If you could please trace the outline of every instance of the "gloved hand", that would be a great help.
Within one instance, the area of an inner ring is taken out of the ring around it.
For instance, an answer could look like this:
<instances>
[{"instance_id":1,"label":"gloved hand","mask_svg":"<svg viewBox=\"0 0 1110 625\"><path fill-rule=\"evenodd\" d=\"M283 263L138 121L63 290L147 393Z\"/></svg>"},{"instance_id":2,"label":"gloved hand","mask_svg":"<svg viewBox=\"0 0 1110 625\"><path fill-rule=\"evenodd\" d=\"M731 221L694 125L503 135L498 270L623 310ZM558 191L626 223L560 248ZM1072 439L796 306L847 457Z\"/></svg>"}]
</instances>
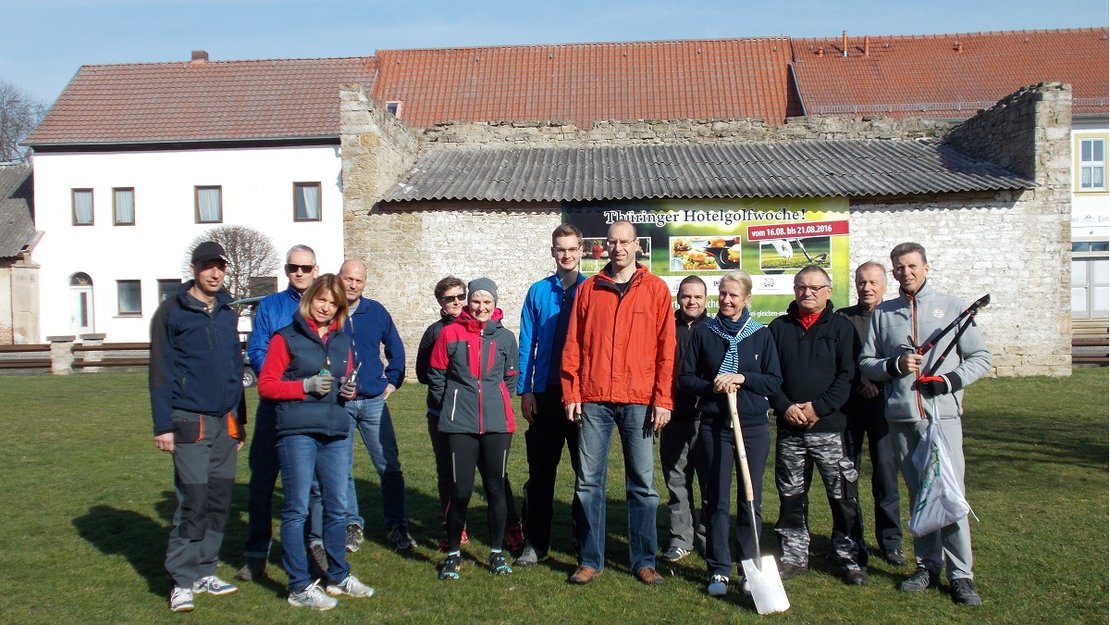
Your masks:
<instances>
[{"instance_id":1,"label":"gloved hand","mask_svg":"<svg viewBox=\"0 0 1110 625\"><path fill-rule=\"evenodd\" d=\"M318 374L303 380L303 389L306 394L311 394L319 396L327 395L331 391L334 379L330 374L326 375Z\"/></svg>"},{"instance_id":2,"label":"gloved hand","mask_svg":"<svg viewBox=\"0 0 1110 625\"><path fill-rule=\"evenodd\" d=\"M950 389L946 379L942 376L936 375L918 378L917 382L919 390L925 395L931 397L949 393Z\"/></svg>"}]
</instances>

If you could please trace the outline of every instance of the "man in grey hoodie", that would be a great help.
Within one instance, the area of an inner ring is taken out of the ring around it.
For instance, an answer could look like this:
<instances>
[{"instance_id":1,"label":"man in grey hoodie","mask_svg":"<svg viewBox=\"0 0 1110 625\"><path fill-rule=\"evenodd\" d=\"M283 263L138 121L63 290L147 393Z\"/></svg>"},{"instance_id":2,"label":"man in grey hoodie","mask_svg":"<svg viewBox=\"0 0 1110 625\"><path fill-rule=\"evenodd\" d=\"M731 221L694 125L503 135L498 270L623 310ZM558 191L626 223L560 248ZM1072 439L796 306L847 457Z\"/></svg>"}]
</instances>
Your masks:
<instances>
[{"instance_id":1,"label":"man in grey hoodie","mask_svg":"<svg viewBox=\"0 0 1110 625\"><path fill-rule=\"evenodd\" d=\"M872 315L869 331L861 350L860 367L863 375L876 382L884 384L885 410L897 456L912 501L916 500L921 475L910 457L927 427L929 418L937 419L948 444L952 465L962 486L965 466L962 445L963 388L979 379L991 369L992 357L978 328L973 322L961 336L955 349L936 371L932 371L935 361L955 338L955 332L946 335L928 352L918 355L916 347L936 339L938 334L964 311L965 305L957 298L937 293L927 281L929 270L925 249L918 243L906 242L894 247L890 255L894 277L900 284L899 297L880 304ZM980 605L981 601L972 581L972 556L969 525L966 518L937 532L913 539L917 570L899 585L904 592L918 592L938 587L941 570L945 562L953 600L961 605Z\"/></svg>"}]
</instances>

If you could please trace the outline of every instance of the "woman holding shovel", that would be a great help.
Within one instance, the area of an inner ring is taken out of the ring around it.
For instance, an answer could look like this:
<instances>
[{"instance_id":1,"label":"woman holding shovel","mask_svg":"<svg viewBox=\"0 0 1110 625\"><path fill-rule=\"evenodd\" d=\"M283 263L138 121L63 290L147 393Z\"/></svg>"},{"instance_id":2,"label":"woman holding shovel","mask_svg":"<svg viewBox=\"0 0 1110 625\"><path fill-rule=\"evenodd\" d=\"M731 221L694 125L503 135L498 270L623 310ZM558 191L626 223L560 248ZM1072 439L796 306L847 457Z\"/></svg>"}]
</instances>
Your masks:
<instances>
[{"instance_id":1,"label":"woman holding shovel","mask_svg":"<svg viewBox=\"0 0 1110 625\"><path fill-rule=\"evenodd\" d=\"M733 472L737 462L728 396L737 393L744 449L748 460L753 491L754 515L750 514L749 505L742 490L738 498L737 534L741 560L760 560L756 545L761 528L761 507L763 476L770 447L767 396L777 392L782 381L776 348L769 332L748 313L753 282L745 271L735 270L723 275L719 283L719 312L715 318L695 328L690 345L679 367L678 383L681 389L697 397L701 421L699 442L706 465L706 512L708 519L706 557L709 575L708 594L719 597L726 593L734 560L730 552L729 525L730 502Z\"/></svg>"}]
</instances>

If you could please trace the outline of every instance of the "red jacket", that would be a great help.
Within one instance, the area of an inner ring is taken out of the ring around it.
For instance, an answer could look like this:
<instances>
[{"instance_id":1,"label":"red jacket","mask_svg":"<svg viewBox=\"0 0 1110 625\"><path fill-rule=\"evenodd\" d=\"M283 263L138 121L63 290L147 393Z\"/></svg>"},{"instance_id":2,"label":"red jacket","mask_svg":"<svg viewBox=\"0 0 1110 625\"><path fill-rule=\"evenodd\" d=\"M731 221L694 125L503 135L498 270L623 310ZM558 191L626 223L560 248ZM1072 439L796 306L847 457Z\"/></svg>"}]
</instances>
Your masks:
<instances>
[{"instance_id":1,"label":"red jacket","mask_svg":"<svg viewBox=\"0 0 1110 625\"><path fill-rule=\"evenodd\" d=\"M663 280L638 265L622 297L606 270L589 278L579 287L564 349L561 374L564 403L599 402L650 405L673 410L673 386L675 343L673 308L669 288Z\"/></svg>"}]
</instances>

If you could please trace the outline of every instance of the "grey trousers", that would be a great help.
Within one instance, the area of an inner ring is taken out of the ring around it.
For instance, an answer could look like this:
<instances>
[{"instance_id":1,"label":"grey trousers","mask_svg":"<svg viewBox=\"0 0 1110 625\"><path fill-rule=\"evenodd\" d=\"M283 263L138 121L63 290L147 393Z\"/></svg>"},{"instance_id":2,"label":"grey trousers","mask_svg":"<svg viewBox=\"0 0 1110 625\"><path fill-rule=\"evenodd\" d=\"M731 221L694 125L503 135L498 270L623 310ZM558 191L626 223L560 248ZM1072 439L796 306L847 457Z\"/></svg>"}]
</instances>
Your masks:
<instances>
[{"instance_id":1,"label":"grey trousers","mask_svg":"<svg viewBox=\"0 0 1110 625\"><path fill-rule=\"evenodd\" d=\"M843 436L839 433L796 433L780 429L778 433L775 469L776 485L780 499L780 514L775 529L780 541L782 551L781 562L798 566L808 566L810 537L808 522L808 493L812 477L812 470L815 465L824 485L833 520L832 545L835 556L844 569L857 569L861 567L861 544L852 538L852 529L859 514L858 491L858 473L845 451Z\"/></svg>"},{"instance_id":2,"label":"grey trousers","mask_svg":"<svg viewBox=\"0 0 1110 625\"><path fill-rule=\"evenodd\" d=\"M971 580L973 560L968 518L964 516L960 521L937 532L913 539L915 558L917 565L939 573L947 561L947 578L951 580L965 578ZM912 455L928 426L928 420L922 419L916 422L891 422L890 426L897 459L908 488L911 510L917 496L922 476L912 460ZM945 439L948 444L951 463L962 488L964 484L965 464L962 442L962 420L958 418L942 418L939 423Z\"/></svg>"},{"instance_id":3,"label":"grey trousers","mask_svg":"<svg viewBox=\"0 0 1110 625\"><path fill-rule=\"evenodd\" d=\"M236 469L236 441L228 432L228 417L215 417L174 410L175 441L173 455L175 492L178 500L166 552L165 569L176 587L190 588L196 580L215 573L230 508Z\"/></svg>"},{"instance_id":4,"label":"grey trousers","mask_svg":"<svg viewBox=\"0 0 1110 625\"><path fill-rule=\"evenodd\" d=\"M698 545L704 549L706 539L704 517L704 468L698 443L700 419L688 420L672 419L660 433L660 457L668 494L667 508L670 530L668 547L678 547L692 552ZM703 497L695 500L694 495L695 476ZM701 505L694 505L697 500Z\"/></svg>"}]
</instances>

